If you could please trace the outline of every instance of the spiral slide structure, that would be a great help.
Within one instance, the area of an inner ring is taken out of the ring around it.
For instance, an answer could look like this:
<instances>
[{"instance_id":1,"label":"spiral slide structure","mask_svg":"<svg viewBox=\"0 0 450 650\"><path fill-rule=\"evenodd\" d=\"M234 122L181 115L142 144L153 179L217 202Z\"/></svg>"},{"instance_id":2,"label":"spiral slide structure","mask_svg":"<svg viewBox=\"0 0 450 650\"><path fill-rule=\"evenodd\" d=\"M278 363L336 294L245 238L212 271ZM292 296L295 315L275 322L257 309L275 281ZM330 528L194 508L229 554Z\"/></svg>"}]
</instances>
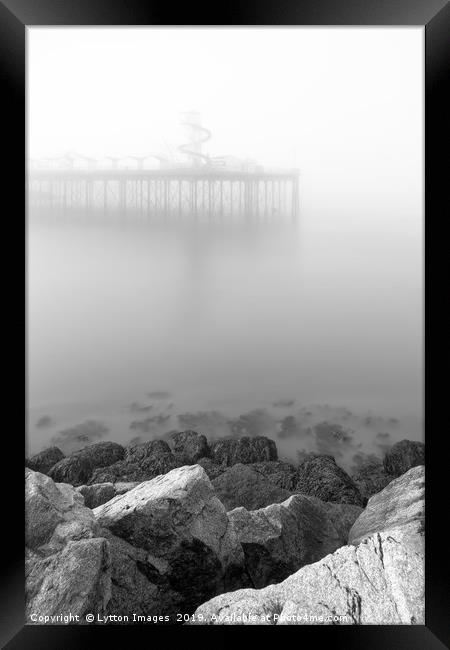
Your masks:
<instances>
[{"instance_id":1,"label":"spiral slide structure","mask_svg":"<svg viewBox=\"0 0 450 650\"><path fill-rule=\"evenodd\" d=\"M199 114L192 112L183 115L181 125L190 129L191 135L190 142L182 145L178 146L178 150L182 153L190 156L195 167L203 162L210 165L210 159L208 155L201 153L202 145L211 138L211 132L200 124Z\"/></svg>"}]
</instances>

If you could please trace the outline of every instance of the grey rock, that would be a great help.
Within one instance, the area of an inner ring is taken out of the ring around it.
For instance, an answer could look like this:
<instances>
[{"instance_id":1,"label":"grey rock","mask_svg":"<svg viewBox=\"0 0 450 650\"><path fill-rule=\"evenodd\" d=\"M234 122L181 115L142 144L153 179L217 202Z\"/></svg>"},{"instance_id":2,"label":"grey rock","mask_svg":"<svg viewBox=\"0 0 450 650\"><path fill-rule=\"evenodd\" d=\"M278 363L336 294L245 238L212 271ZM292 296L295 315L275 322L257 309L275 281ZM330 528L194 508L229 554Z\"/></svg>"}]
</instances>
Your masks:
<instances>
[{"instance_id":1,"label":"grey rock","mask_svg":"<svg viewBox=\"0 0 450 650\"><path fill-rule=\"evenodd\" d=\"M369 499L370 497L384 489L393 478L393 476L387 474L381 460L376 462L370 462L360 467L352 474L351 478L357 486L363 499Z\"/></svg>"},{"instance_id":2,"label":"grey rock","mask_svg":"<svg viewBox=\"0 0 450 650\"><path fill-rule=\"evenodd\" d=\"M97 535L98 528L92 511L85 507L83 497L70 486L66 484L55 484L51 478L43 474L26 469L25 474L25 544L32 549L36 549L45 545L60 548L69 540L93 537Z\"/></svg>"},{"instance_id":3,"label":"grey rock","mask_svg":"<svg viewBox=\"0 0 450 650\"><path fill-rule=\"evenodd\" d=\"M114 485L116 495L119 495L124 494L134 488L141 483L138 481L136 482L116 482Z\"/></svg>"},{"instance_id":4,"label":"grey rock","mask_svg":"<svg viewBox=\"0 0 450 650\"><path fill-rule=\"evenodd\" d=\"M324 502L316 498L310 496L309 499L324 511L336 530L339 536L343 541L343 545L347 543L349 533L352 526L363 511L363 508L359 506L351 504L345 504L329 502Z\"/></svg>"},{"instance_id":5,"label":"grey rock","mask_svg":"<svg viewBox=\"0 0 450 650\"><path fill-rule=\"evenodd\" d=\"M84 505L89 508L93 509L108 502L116 496L124 494L134 488L142 482L138 482L119 482L115 483L107 482L103 483L80 486L75 489L84 497Z\"/></svg>"},{"instance_id":6,"label":"grey rock","mask_svg":"<svg viewBox=\"0 0 450 650\"><path fill-rule=\"evenodd\" d=\"M285 501L292 493L280 487L268 479L262 474L254 470L249 465L237 464L229 468L213 480L212 482L217 495L224 505L227 510L231 510L237 507L243 507L249 510L255 510L274 503L279 503Z\"/></svg>"},{"instance_id":7,"label":"grey rock","mask_svg":"<svg viewBox=\"0 0 450 650\"><path fill-rule=\"evenodd\" d=\"M92 509L107 502L116 496L116 491L115 486L111 483L103 483L99 484L78 486L76 489L84 498L84 505L89 508Z\"/></svg>"},{"instance_id":8,"label":"grey rock","mask_svg":"<svg viewBox=\"0 0 450 650\"><path fill-rule=\"evenodd\" d=\"M383 463L386 473L391 475L397 477L403 474L413 467L425 464L425 447L424 443L417 441L413 441L405 439L394 444L390 450L385 455Z\"/></svg>"},{"instance_id":9,"label":"grey rock","mask_svg":"<svg viewBox=\"0 0 450 650\"><path fill-rule=\"evenodd\" d=\"M172 452L167 442L163 440L153 440L128 446L126 449L126 462L133 463L141 462L148 459L155 460L155 461L160 458L164 459L167 456L172 457Z\"/></svg>"},{"instance_id":10,"label":"grey rock","mask_svg":"<svg viewBox=\"0 0 450 650\"><path fill-rule=\"evenodd\" d=\"M170 584L160 573L168 564L150 556L147 551L133 546L124 540L114 535L108 530L104 530L102 534L108 541L111 555L112 575L112 582L111 597L108 604L107 613L122 616L126 616L132 613L143 616L154 615L164 615L183 605L183 600L177 592L170 588Z\"/></svg>"},{"instance_id":11,"label":"grey rock","mask_svg":"<svg viewBox=\"0 0 450 650\"><path fill-rule=\"evenodd\" d=\"M345 546L315 563L305 566L281 583L260 590L244 589L220 595L199 607L195 613L195 624L384 624L424 624L424 565L423 546L420 552L397 540L391 533L382 532L371 536L357 546Z\"/></svg>"},{"instance_id":12,"label":"grey rock","mask_svg":"<svg viewBox=\"0 0 450 650\"><path fill-rule=\"evenodd\" d=\"M26 616L29 623L43 622L59 624L65 622L52 617L71 614L81 616L87 613L102 614L106 611L111 589L111 566L108 542L99 535L100 529L91 510L83 505L83 498L72 486L65 484L55 484L52 479L42 474L27 469L25 489L26 593ZM51 617L47 621L33 620L34 615Z\"/></svg>"},{"instance_id":13,"label":"grey rock","mask_svg":"<svg viewBox=\"0 0 450 650\"><path fill-rule=\"evenodd\" d=\"M250 467L263 475L272 482L282 488L290 491L294 491L297 483L297 471L294 466L287 462L277 460L279 461L269 461L256 463L252 463Z\"/></svg>"},{"instance_id":14,"label":"grey rock","mask_svg":"<svg viewBox=\"0 0 450 650\"><path fill-rule=\"evenodd\" d=\"M130 446L126 448L126 454L125 459L106 467L94 471L89 481L89 484L108 482L116 483L119 482L132 482L139 483L150 480L157 476L164 474L179 466L179 462L172 453L168 444L162 440L155 440Z\"/></svg>"},{"instance_id":15,"label":"grey rock","mask_svg":"<svg viewBox=\"0 0 450 650\"><path fill-rule=\"evenodd\" d=\"M120 566L114 560L113 591L112 600L125 611L132 612L132 605L136 603L133 592L145 594L143 598L149 611L159 611L164 606L167 613L192 611L203 600L228 588L235 588L240 585L244 559L242 548L231 528L224 508L214 492L213 487L204 470L198 465L180 467L148 481L100 506L93 511L99 525L121 541L114 543L112 552L118 557L130 558Z\"/></svg>"},{"instance_id":16,"label":"grey rock","mask_svg":"<svg viewBox=\"0 0 450 650\"><path fill-rule=\"evenodd\" d=\"M303 566L316 561L346 544L350 527L362 510L356 506L337 504L324 504L316 498L302 495L294 495L282 503L270 505L262 509L249 511L242 507L232 510L228 515L231 525L243 547L247 572L254 587L260 588L283 580Z\"/></svg>"},{"instance_id":17,"label":"grey rock","mask_svg":"<svg viewBox=\"0 0 450 650\"><path fill-rule=\"evenodd\" d=\"M198 460L197 463L204 468L210 480L213 480L222 474L226 471L226 467L218 464L214 462L211 458L207 457L203 457Z\"/></svg>"},{"instance_id":18,"label":"grey rock","mask_svg":"<svg viewBox=\"0 0 450 650\"><path fill-rule=\"evenodd\" d=\"M411 469L405 474L389 483L386 488L369 499L367 506L355 522L349 533L348 544L358 544L367 537L375 533L386 532L393 532L395 539L400 540L405 544L419 540L420 544L424 533L425 521L425 466L418 466Z\"/></svg>"},{"instance_id":19,"label":"grey rock","mask_svg":"<svg viewBox=\"0 0 450 650\"><path fill-rule=\"evenodd\" d=\"M61 460L53 466L49 472L49 475L54 481L68 483L75 486L80 486L88 483L94 470L100 468L111 465L124 457L125 451L121 445L113 442L103 442L90 445L80 450ZM95 481L99 483L103 481Z\"/></svg>"},{"instance_id":20,"label":"grey rock","mask_svg":"<svg viewBox=\"0 0 450 650\"><path fill-rule=\"evenodd\" d=\"M211 457L217 464L222 465L231 466L240 463L245 464L269 461L274 461L278 459L277 450L274 440L261 436L254 437L229 438L217 440L212 446L211 451Z\"/></svg>"},{"instance_id":21,"label":"grey rock","mask_svg":"<svg viewBox=\"0 0 450 650\"><path fill-rule=\"evenodd\" d=\"M363 506L363 499L355 483L345 471L337 465L333 457L323 455L310 458L302 463L297 470L297 481L295 489L296 492L309 495L314 496L324 501L351 504Z\"/></svg>"},{"instance_id":22,"label":"grey rock","mask_svg":"<svg viewBox=\"0 0 450 650\"><path fill-rule=\"evenodd\" d=\"M82 618L77 622L82 622L85 614L105 614L111 591L111 565L108 542L103 537L70 541L60 552L43 556L30 550L26 552L25 568L26 588L26 619L28 623L39 623L39 619L33 621L33 616L41 616L56 617L60 615L77 615ZM62 625L64 621L50 618L46 623Z\"/></svg>"},{"instance_id":23,"label":"grey rock","mask_svg":"<svg viewBox=\"0 0 450 650\"><path fill-rule=\"evenodd\" d=\"M204 435L191 430L187 430L172 434L172 438L174 446L174 455L181 464L189 465L194 464L200 459L209 455L209 448L207 440Z\"/></svg>"},{"instance_id":24,"label":"grey rock","mask_svg":"<svg viewBox=\"0 0 450 650\"><path fill-rule=\"evenodd\" d=\"M58 462L64 458L64 455L58 447L50 447L34 455L27 459L25 465L30 469L45 474L47 474L52 467Z\"/></svg>"}]
</instances>

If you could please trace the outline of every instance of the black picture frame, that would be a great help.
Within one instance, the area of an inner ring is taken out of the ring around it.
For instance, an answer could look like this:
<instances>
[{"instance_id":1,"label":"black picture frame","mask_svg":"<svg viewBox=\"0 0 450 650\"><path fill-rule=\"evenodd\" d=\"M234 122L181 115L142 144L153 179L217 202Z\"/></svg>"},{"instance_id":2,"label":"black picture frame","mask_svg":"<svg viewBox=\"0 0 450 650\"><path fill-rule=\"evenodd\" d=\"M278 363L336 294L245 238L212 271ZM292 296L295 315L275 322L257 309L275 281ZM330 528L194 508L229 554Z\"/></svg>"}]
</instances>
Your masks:
<instances>
[{"instance_id":1,"label":"black picture frame","mask_svg":"<svg viewBox=\"0 0 450 650\"><path fill-rule=\"evenodd\" d=\"M172 3L140 0L0 0L0 61L4 119L2 160L7 162L4 172L8 188L4 195L13 198L7 213L14 233L8 242L17 242L19 252L16 256L18 289L8 280L14 275L9 262L2 277L7 278L4 301L9 306L6 319L11 329L4 340L7 346L16 338L18 351L22 350L26 323L22 293L26 255L22 256L25 228L24 156L25 144L25 29L30 25L175 25L179 26L224 25L246 25L425 26L425 178L427 327L425 384L426 394L427 496L426 577L426 626L337 626L304 626L280 628L206 627L170 628L114 626L24 626L23 487L24 437L19 430L17 413L22 412L24 379L19 351L15 355L8 381L16 375L17 380L8 386L8 393L17 399L17 408L7 405L14 415L8 425L15 430L4 447L4 471L10 473L4 484L4 502L7 506L3 537L10 545L3 555L0 601L0 643L10 650L28 648L88 648L113 636L114 642L132 647L136 633L143 633L143 643L173 643L175 632L180 643L203 643L208 644L255 643L261 632L268 643L284 641L284 633L294 634L294 641L303 646L307 643L330 643L332 647L393 650L420 650L450 647L449 553L445 528L447 517L447 494L444 488L448 462L445 447L447 432L439 411L447 403L445 381L439 384L431 367L433 359L442 366L442 339L437 335L429 336L428 325L431 316L444 327L447 321L439 318L431 298L441 299L436 288L445 276L447 253L444 239L439 237L439 227L445 215L446 166L444 160L445 128L449 112L445 97L449 55L450 7L445 0L310 0L303 2L291 0L237 2L230 0L220 6L183 3L176 7ZM432 245L436 247L431 256L427 249Z\"/></svg>"}]
</instances>

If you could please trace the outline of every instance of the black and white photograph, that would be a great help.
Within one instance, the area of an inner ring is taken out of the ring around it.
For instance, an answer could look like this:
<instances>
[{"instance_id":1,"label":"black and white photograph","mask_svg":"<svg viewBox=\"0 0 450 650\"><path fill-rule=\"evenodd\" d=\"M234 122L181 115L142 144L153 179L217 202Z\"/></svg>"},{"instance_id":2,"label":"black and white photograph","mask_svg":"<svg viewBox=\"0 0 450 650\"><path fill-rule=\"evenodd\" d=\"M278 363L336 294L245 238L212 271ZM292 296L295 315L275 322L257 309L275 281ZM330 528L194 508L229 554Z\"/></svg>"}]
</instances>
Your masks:
<instances>
[{"instance_id":1,"label":"black and white photograph","mask_svg":"<svg viewBox=\"0 0 450 650\"><path fill-rule=\"evenodd\" d=\"M439 301L445 252L428 255L430 224L443 219L444 156L444 92L450 10L444 0L350 3L346 6L282 0L275 6L176 7L138 1L0 0L0 80L5 111L3 161L7 164L4 223L17 224L24 253L25 433L16 425L20 409L5 401L4 442L4 502L7 508L5 567L0 584L0 646L8 650L94 648L111 632L118 643L135 647L134 632L144 633L144 643L193 644L202 637L219 648L242 638L256 646L259 632L281 645L288 630L302 647L326 632L333 647L349 650L443 650L450 641L448 630L448 556L442 523L445 506L445 383L435 383L430 358L442 365L442 343L425 322L425 281ZM7 318L21 336L21 314L5 295ZM427 531L425 535L425 447L427 451ZM7 262L6 285L12 285L14 270ZM4 248L13 251L13 239L4 233Z\"/></svg>"},{"instance_id":2,"label":"black and white photograph","mask_svg":"<svg viewBox=\"0 0 450 650\"><path fill-rule=\"evenodd\" d=\"M139 28L36 27L27 29L27 273L28 345L26 469L26 624L275 625L424 625L424 439L423 368L424 28L413 28Z\"/></svg>"}]
</instances>

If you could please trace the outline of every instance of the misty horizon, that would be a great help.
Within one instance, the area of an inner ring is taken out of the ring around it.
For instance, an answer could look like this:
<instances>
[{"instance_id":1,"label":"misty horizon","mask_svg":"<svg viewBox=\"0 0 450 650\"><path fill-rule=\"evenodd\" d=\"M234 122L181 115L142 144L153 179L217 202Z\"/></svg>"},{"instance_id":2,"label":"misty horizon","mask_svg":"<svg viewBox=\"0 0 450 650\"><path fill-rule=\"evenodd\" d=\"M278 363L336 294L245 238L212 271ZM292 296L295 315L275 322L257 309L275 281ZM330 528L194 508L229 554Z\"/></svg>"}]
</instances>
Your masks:
<instances>
[{"instance_id":1,"label":"misty horizon","mask_svg":"<svg viewBox=\"0 0 450 650\"><path fill-rule=\"evenodd\" d=\"M90 441L162 437L175 428L197 428L209 436L259 433L275 438L281 454L294 459L298 451L329 450L348 468L359 453L376 453L401 437L423 438L423 295L423 30L419 28L310 29L42 28L27 28L27 158L41 160L82 153L76 164L87 169L94 158L113 168L112 156L138 170L140 157L159 155L171 167L195 166L195 157L181 149L188 140L179 114L195 109L211 136L196 151L206 162L228 157L224 169L299 169L300 210L295 228L274 210L270 223L251 223L237 215L234 221L200 224L188 219L172 223L143 216L63 214L29 206L27 218L28 270L28 447L35 452L69 431L84 431ZM325 426L335 427L344 442L337 446ZM165 165L155 156L142 163L149 169ZM166 398L146 398L148 392L168 394Z\"/></svg>"}]
</instances>

